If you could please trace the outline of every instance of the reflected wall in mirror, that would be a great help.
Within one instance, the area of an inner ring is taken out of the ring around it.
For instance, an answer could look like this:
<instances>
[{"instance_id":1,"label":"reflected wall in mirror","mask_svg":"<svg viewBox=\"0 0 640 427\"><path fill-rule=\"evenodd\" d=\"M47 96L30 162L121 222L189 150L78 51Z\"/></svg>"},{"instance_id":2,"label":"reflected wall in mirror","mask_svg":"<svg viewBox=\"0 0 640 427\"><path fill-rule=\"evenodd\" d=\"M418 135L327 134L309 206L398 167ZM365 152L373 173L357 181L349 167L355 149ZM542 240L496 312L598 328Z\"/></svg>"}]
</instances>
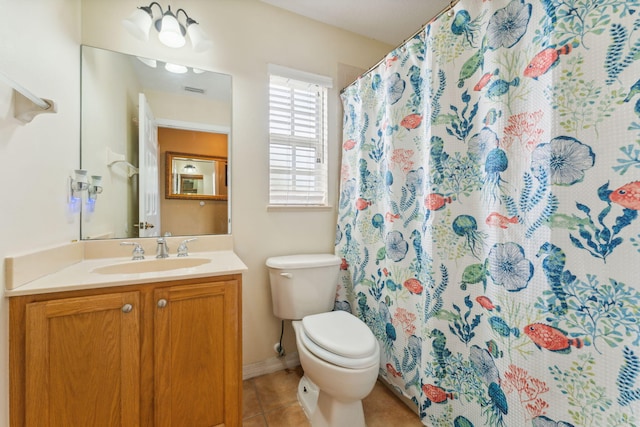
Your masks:
<instances>
[{"instance_id":1,"label":"reflected wall in mirror","mask_svg":"<svg viewBox=\"0 0 640 427\"><path fill-rule=\"evenodd\" d=\"M179 152L189 156L203 155L218 158L227 163L230 143L231 111L231 76L187 67L184 74L169 73L163 62L82 45L81 93L82 97L81 126L81 167L93 175L102 175L103 191L93 203L84 203L82 207L81 239L152 237L169 233L175 235L224 234L230 233L230 186L226 186L225 197L168 199L164 197L166 177L164 157L166 152ZM186 186L199 184L187 181Z\"/></svg>"},{"instance_id":2,"label":"reflected wall in mirror","mask_svg":"<svg viewBox=\"0 0 640 427\"><path fill-rule=\"evenodd\" d=\"M166 152L165 183L165 197L169 199L223 200L227 200L227 157L213 157L199 154Z\"/></svg>"}]
</instances>

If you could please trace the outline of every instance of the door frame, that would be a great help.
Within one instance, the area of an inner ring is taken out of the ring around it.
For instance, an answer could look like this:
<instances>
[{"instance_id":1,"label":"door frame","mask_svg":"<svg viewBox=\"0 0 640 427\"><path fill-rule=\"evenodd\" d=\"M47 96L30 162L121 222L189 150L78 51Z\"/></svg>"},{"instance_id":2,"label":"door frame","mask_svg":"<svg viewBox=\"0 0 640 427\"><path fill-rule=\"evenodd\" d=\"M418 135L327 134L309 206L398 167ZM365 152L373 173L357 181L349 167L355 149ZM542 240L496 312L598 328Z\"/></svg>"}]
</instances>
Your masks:
<instances>
[{"instance_id":1,"label":"door frame","mask_svg":"<svg viewBox=\"0 0 640 427\"><path fill-rule=\"evenodd\" d=\"M227 135L227 165L232 172L233 168L231 167L232 155L231 130L230 126L219 125L185 121L163 118L156 118L155 120L158 128L167 128L212 133L223 134ZM227 215L228 221L227 234L231 234L232 232L231 210L232 190L232 178L230 173L228 173L227 178L228 197L227 200Z\"/></svg>"}]
</instances>

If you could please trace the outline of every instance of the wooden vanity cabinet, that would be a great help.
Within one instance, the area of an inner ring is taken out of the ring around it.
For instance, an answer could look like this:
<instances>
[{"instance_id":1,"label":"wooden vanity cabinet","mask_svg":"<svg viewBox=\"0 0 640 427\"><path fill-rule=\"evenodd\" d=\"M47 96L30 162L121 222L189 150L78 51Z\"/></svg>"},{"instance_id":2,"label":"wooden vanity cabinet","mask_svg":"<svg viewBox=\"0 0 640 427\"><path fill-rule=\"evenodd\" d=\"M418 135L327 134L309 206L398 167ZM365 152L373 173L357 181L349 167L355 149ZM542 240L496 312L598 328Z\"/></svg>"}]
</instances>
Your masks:
<instances>
[{"instance_id":1,"label":"wooden vanity cabinet","mask_svg":"<svg viewBox=\"0 0 640 427\"><path fill-rule=\"evenodd\" d=\"M242 409L241 336L241 274L208 278L14 297L10 298L10 427L129 426L187 426L191 427L240 426Z\"/></svg>"}]
</instances>

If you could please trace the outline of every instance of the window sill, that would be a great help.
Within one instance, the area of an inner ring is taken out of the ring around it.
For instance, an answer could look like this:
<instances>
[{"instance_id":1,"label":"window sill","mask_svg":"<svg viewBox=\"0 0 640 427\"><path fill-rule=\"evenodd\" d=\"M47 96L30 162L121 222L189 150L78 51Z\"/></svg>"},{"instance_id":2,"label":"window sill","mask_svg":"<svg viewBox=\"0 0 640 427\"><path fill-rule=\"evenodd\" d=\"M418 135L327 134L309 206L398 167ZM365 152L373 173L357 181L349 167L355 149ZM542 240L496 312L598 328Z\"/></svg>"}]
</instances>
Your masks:
<instances>
[{"instance_id":1,"label":"window sill","mask_svg":"<svg viewBox=\"0 0 640 427\"><path fill-rule=\"evenodd\" d=\"M301 211L299 212L306 211L333 211L333 206L329 205L267 205L267 212L276 211Z\"/></svg>"}]
</instances>

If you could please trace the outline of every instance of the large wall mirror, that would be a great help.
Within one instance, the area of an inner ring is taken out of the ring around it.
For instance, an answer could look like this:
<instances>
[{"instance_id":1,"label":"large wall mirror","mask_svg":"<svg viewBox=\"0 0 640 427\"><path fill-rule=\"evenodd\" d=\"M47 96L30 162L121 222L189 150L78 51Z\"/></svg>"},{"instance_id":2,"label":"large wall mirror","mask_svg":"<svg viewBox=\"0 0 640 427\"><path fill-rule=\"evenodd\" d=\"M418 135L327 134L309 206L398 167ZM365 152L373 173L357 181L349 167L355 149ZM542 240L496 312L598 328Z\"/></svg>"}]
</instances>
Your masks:
<instances>
[{"instance_id":1,"label":"large wall mirror","mask_svg":"<svg viewBox=\"0 0 640 427\"><path fill-rule=\"evenodd\" d=\"M82 203L81 239L152 237L168 234L178 235L228 234L230 230L230 177L231 76L82 45L81 96L81 166L91 176L101 176L102 192Z\"/></svg>"}]
</instances>

